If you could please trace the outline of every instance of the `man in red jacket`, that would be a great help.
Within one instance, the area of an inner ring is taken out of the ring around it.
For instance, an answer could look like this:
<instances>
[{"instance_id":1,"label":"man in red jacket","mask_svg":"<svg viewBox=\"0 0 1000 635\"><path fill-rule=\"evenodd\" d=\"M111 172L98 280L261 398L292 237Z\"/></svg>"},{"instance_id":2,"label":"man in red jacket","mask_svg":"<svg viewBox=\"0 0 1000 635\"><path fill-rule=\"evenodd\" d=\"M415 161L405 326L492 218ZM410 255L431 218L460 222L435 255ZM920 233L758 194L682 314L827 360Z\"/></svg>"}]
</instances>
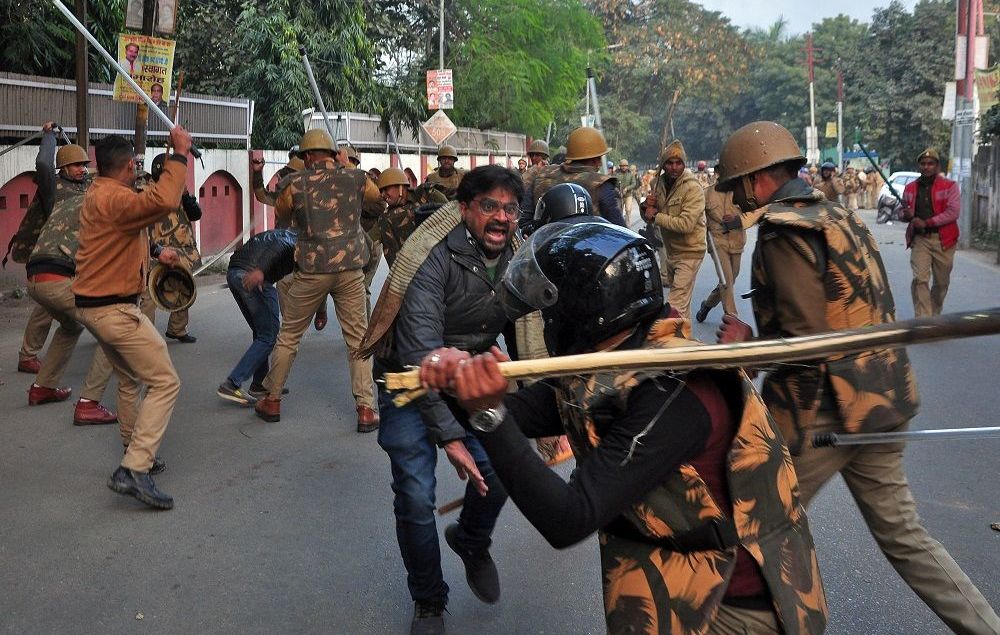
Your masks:
<instances>
[{"instance_id":1,"label":"man in red jacket","mask_svg":"<svg viewBox=\"0 0 1000 635\"><path fill-rule=\"evenodd\" d=\"M927 149L918 156L918 163L921 177L907 185L904 190L904 219L910 222L906 235L907 248L911 248L911 266L913 273L911 288L915 317L939 315L948 289L959 232L957 221L960 211L959 189L956 183L940 174L940 157L935 149ZM933 275L933 286L928 285Z\"/></svg>"}]
</instances>

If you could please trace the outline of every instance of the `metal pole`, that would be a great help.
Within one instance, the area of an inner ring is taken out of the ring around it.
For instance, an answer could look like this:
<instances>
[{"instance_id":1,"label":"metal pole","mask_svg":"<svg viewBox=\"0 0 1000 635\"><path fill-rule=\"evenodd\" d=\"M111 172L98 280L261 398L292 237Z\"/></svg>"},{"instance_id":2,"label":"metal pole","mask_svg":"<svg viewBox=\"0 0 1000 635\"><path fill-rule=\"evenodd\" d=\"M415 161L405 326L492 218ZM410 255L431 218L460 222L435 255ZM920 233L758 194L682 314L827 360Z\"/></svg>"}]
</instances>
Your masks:
<instances>
[{"instance_id":1,"label":"metal pole","mask_svg":"<svg viewBox=\"0 0 1000 635\"><path fill-rule=\"evenodd\" d=\"M838 90L837 113L838 120L837 125L837 138L838 166L843 166L843 136L842 132L843 120L843 103L844 99L843 82L843 72L838 69Z\"/></svg>"},{"instance_id":2,"label":"metal pole","mask_svg":"<svg viewBox=\"0 0 1000 635\"><path fill-rule=\"evenodd\" d=\"M89 144L89 129L87 104L89 88L88 48L86 38L81 34L77 32L75 53L76 61L76 116L77 138L78 145L87 150ZM75 0L75 11L80 20L85 23L87 18L86 0Z\"/></svg>"},{"instance_id":3,"label":"metal pole","mask_svg":"<svg viewBox=\"0 0 1000 635\"><path fill-rule=\"evenodd\" d=\"M333 140L336 151L340 151L336 136L327 111L319 90L304 46L300 46L299 49L307 75L308 80L317 103L320 108L328 132Z\"/></svg>"},{"instance_id":4,"label":"metal pole","mask_svg":"<svg viewBox=\"0 0 1000 635\"><path fill-rule=\"evenodd\" d=\"M141 168L145 154L146 142L146 136L148 120L148 113L150 108L160 110L155 106L149 106L143 102L136 105L135 130L135 136L134 149ZM153 33L154 13L156 9L156 0L143 0L143 19L142 34L151 36Z\"/></svg>"},{"instance_id":5,"label":"metal pole","mask_svg":"<svg viewBox=\"0 0 1000 635\"><path fill-rule=\"evenodd\" d=\"M593 101L594 119L594 127L603 133L602 123L598 95L596 87L596 82L592 68L588 66L587 71L589 93ZM601 162L600 173L604 175L608 173L606 160L603 155L600 160Z\"/></svg>"},{"instance_id":6,"label":"metal pole","mask_svg":"<svg viewBox=\"0 0 1000 635\"><path fill-rule=\"evenodd\" d=\"M176 126L165 113L160 110L152 100L100 43L60 0L52 0L54 5L76 28L82 34L86 37L88 41L112 66L123 78L159 119L171 130ZM198 159L201 155L200 150L192 146L191 155Z\"/></svg>"},{"instance_id":7,"label":"metal pole","mask_svg":"<svg viewBox=\"0 0 1000 635\"><path fill-rule=\"evenodd\" d=\"M812 43L812 33L807 35L807 58L809 82L810 114L810 139L807 140L809 159L812 162L819 162L818 139L815 120L814 76L814 49Z\"/></svg>"},{"instance_id":8,"label":"metal pole","mask_svg":"<svg viewBox=\"0 0 1000 635\"><path fill-rule=\"evenodd\" d=\"M0 152L0 157L7 153L37 138L41 137L44 133L40 131L30 136L23 139L19 141L5 149Z\"/></svg>"},{"instance_id":9,"label":"metal pole","mask_svg":"<svg viewBox=\"0 0 1000 635\"><path fill-rule=\"evenodd\" d=\"M440 0L439 5L439 70L444 70L444 42L445 38L444 33L444 0Z\"/></svg>"},{"instance_id":10,"label":"metal pole","mask_svg":"<svg viewBox=\"0 0 1000 635\"><path fill-rule=\"evenodd\" d=\"M875 433L846 434L834 433L818 433L813 436L813 447L837 447L847 445L863 445L904 442L909 441L977 439L990 438L1000 438L1000 427L985 427L983 428L963 428L897 432Z\"/></svg>"}]
</instances>

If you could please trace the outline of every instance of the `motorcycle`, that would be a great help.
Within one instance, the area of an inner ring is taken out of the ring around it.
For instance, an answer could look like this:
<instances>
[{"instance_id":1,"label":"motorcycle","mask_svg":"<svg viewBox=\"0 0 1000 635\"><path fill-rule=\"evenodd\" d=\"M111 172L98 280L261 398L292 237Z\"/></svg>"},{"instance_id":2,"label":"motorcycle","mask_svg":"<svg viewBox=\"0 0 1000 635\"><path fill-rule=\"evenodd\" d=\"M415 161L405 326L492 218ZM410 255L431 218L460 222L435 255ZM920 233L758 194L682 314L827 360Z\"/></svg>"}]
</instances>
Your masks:
<instances>
[{"instance_id":1,"label":"motorcycle","mask_svg":"<svg viewBox=\"0 0 1000 635\"><path fill-rule=\"evenodd\" d=\"M876 222L879 224L887 224L891 225L894 221L903 221L903 207L897 199L891 195L882 195L878 201Z\"/></svg>"}]
</instances>

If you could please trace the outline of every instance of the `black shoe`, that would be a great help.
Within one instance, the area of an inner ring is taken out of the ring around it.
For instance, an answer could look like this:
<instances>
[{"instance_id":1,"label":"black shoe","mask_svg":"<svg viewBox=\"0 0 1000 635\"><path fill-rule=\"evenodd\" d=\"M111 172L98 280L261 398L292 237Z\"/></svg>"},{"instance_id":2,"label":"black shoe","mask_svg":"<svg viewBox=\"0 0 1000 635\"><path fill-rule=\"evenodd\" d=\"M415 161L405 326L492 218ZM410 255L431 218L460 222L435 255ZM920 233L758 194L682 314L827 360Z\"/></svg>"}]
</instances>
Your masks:
<instances>
[{"instance_id":1,"label":"black shoe","mask_svg":"<svg viewBox=\"0 0 1000 635\"><path fill-rule=\"evenodd\" d=\"M176 340L183 343L194 343L198 340L196 337L189 334L179 335L172 334L168 332L164 334L168 338Z\"/></svg>"},{"instance_id":2,"label":"black shoe","mask_svg":"<svg viewBox=\"0 0 1000 635\"><path fill-rule=\"evenodd\" d=\"M251 385L248 390L247 393L256 400L260 400L268 395L267 389L262 385ZM282 396L289 394L289 388L285 387L282 390Z\"/></svg>"},{"instance_id":3,"label":"black shoe","mask_svg":"<svg viewBox=\"0 0 1000 635\"><path fill-rule=\"evenodd\" d=\"M149 470L149 474L154 475L159 474L165 471L166 465L164 461L158 455L154 455L153 462ZM123 455L127 452L128 445L124 446Z\"/></svg>"},{"instance_id":4,"label":"black shoe","mask_svg":"<svg viewBox=\"0 0 1000 635\"><path fill-rule=\"evenodd\" d=\"M446 542L453 551L460 556L465 567L467 581L474 595L483 602L489 604L496 604L500 598L500 586L496 566L487 549L476 551L466 550L460 547L457 541L457 535L459 528L458 523L453 523L446 528L445 533Z\"/></svg>"},{"instance_id":5,"label":"black shoe","mask_svg":"<svg viewBox=\"0 0 1000 635\"><path fill-rule=\"evenodd\" d=\"M158 509L168 510L173 507L173 498L158 489L149 473L138 472L119 466L108 481L108 487L117 493L131 496L151 507Z\"/></svg>"},{"instance_id":6,"label":"black shoe","mask_svg":"<svg viewBox=\"0 0 1000 635\"><path fill-rule=\"evenodd\" d=\"M435 602L431 601L428 602L416 601L413 618L411 624L410 635L445 635L445 630L443 614L445 610L445 604L439 601Z\"/></svg>"},{"instance_id":7,"label":"black shoe","mask_svg":"<svg viewBox=\"0 0 1000 635\"><path fill-rule=\"evenodd\" d=\"M696 318L697 322L702 323L705 321L712 307L708 306L705 302L702 302L699 309L696 314Z\"/></svg>"}]
</instances>

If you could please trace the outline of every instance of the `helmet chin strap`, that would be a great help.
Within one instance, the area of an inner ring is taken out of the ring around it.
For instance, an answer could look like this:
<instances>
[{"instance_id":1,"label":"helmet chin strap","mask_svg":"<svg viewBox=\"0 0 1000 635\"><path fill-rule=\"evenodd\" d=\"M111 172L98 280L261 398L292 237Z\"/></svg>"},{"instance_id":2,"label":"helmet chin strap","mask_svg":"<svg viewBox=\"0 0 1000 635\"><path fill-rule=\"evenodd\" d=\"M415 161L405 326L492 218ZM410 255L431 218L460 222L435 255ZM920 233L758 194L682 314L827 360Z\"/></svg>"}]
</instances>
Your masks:
<instances>
[{"instance_id":1,"label":"helmet chin strap","mask_svg":"<svg viewBox=\"0 0 1000 635\"><path fill-rule=\"evenodd\" d=\"M749 175L745 175L741 177L744 194L744 200L738 203L738 205L743 213L747 213L751 212L760 207L760 206L754 194L753 185Z\"/></svg>"}]
</instances>

